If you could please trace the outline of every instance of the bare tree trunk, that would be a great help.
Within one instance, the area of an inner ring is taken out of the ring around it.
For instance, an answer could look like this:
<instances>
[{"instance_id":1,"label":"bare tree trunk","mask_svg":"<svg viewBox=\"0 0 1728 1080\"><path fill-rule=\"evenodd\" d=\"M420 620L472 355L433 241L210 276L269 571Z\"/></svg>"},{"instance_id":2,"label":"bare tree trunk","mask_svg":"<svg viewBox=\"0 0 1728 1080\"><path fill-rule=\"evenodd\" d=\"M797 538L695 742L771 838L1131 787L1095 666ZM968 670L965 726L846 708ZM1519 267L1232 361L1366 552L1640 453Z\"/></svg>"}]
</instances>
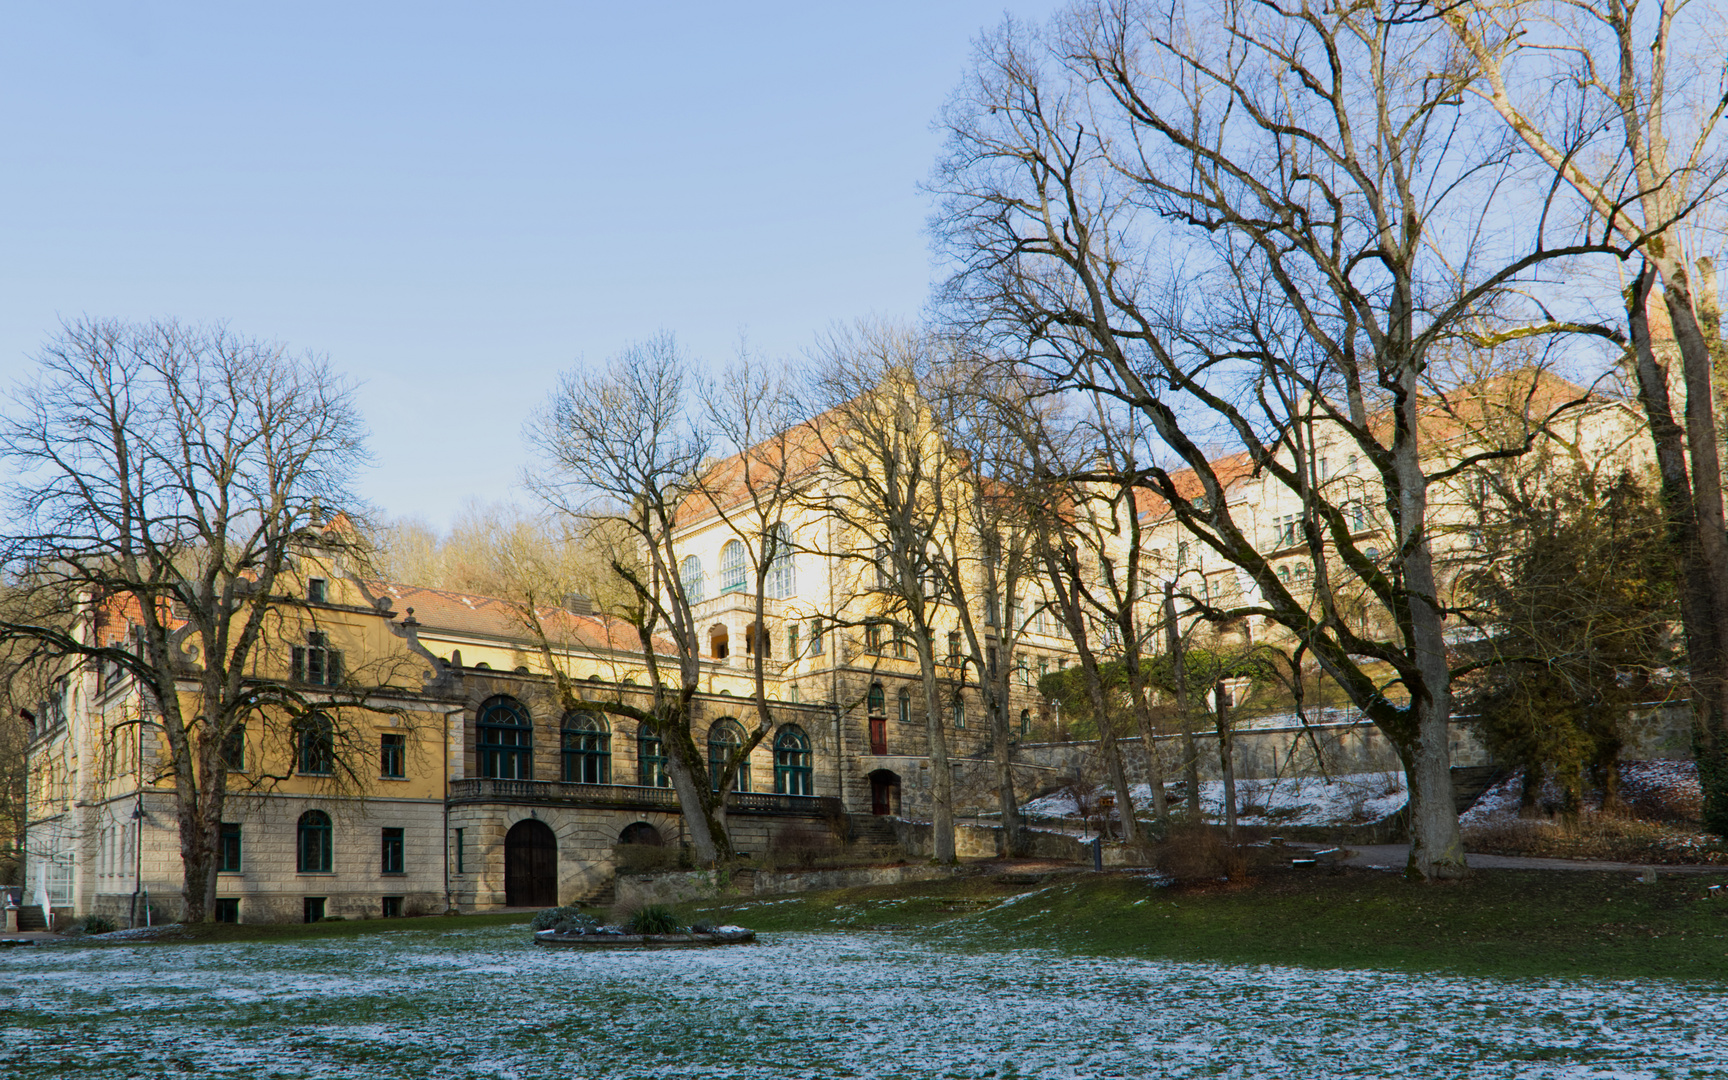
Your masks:
<instances>
[{"instance_id":1,"label":"bare tree trunk","mask_svg":"<svg viewBox=\"0 0 1728 1080\"><path fill-rule=\"evenodd\" d=\"M1175 616L1174 581L1166 581L1164 588L1165 592L1164 607L1167 648L1172 664L1172 673L1176 691L1177 707L1185 758L1184 766L1187 789L1187 815L1192 821L1199 822L1202 816L1199 788L1198 753L1187 699L1184 647Z\"/></svg>"},{"instance_id":2,"label":"bare tree trunk","mask_svg":"<svg viewBox=\"0 0 1728 1080\"><path fill-rule=\"evenodd\" d=\"M1021 820L1014 786L1010 720L1006 692L999 692L997 703L993 705L993 756L995 765L1004 854L1008 857L1019 857L1025 849Z\"/></svg>"},{"instance_id":3,"label":"bare tree trunk","mask_svg":"<svg viewBox=\"0 0 1728 1080\"><path fill-rule=\"evenodd\" d=\"M942 721L942 713L935 673L934 645L929 631L925 628L918 637L927 726L928 747L932 774L932 793L933 861L943 865L957 862L953 810L953 779Z\"/></svg>"},{"instance_id":4,"label":"bare tree trunk","mask_svg":"<svg viewBox=\"0 0 1728 1080\"><path fill-rule=\"evenodd\" d=\"M1236 838L1238 809L1233 760L1233 746L1227 710L1228 691L1221 681L1214 686L1215 723L1219 742L1220 761L1224 795L1224 816L1228 841L1234 845Z\"/></svg>"}]
</instances>

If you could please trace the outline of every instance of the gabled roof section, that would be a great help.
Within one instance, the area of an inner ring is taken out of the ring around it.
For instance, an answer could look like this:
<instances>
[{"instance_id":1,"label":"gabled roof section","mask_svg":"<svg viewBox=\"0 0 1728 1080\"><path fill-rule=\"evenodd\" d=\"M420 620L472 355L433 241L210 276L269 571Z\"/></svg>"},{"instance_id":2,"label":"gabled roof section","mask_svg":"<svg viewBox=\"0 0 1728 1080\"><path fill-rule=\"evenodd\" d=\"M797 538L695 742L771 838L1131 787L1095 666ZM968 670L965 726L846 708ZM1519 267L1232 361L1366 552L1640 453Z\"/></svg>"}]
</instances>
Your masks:
<instances>
[{"instance_id":1,"label":"gabled roof section","mask_svg":"<svg viewBox=\"0 0 1728 1080\"><path fill-rule=\"evenodd\" d=\"M681 504L675 518L675 528L683 529L720 517L722 509L729 512L748 504L751 497L750 484L766 486L777 482L776 475L781 474L787 483L797 484L814 475L840 422L838 411L831 410L789 430L783 438L773 437L712 464L699 478L696 492ZM750 476L745 475L748 462Z\"/></svg>"}]
</instances>

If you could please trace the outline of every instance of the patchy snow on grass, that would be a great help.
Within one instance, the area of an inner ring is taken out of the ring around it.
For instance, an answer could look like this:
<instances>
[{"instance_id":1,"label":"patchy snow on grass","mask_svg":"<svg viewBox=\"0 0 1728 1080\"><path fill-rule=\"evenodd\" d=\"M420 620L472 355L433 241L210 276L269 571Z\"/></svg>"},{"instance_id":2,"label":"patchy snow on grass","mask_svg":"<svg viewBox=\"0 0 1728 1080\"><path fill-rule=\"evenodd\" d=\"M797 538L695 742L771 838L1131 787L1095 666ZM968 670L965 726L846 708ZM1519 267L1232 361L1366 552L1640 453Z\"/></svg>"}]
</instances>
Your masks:
<instances>
[{"instance_id":1,"label":"patchy snow on grass","mask_svg":"<svg viewBox=\"0 0 1728 1080\"><path fill-rule=\"evenodd\" d=\"M1378 821L1402 809L1408 799L1403 776L1400 772L1372 772L1331 777L1297 777L1236 781L1239 822L1250 825L1345 825ZM1029 817L1051 820L1080 817L1072 792L1060 791L1028 802L1021 810ZM1212 815L1222 814L1224 791L1223 781L1201 781L1201 805ZM1151 807L1151 788L1141 783L1132 789L1136 809L1144 813Z\"/></svg>"},{"instance_id":2,"label":"patchy snow on grass","mask_svg":"<svg viewBox=\"0 0 1728 1080\"><path fill-rule=\"evenodd\" d=\"M1512 980L1070 957L1041 951L946 949L909 935L769 934L754 948L591 954L537 949L521 926L451 932L405 931L377 937L196 945L76 947L8 953L0 986L0 1075L26 1080L173 1075L300 1078L532 1078L1097 1077L1703 1077L1728 1071L1728 998L1715 986L1551 979Z\"/></svg>"}]
</instances>

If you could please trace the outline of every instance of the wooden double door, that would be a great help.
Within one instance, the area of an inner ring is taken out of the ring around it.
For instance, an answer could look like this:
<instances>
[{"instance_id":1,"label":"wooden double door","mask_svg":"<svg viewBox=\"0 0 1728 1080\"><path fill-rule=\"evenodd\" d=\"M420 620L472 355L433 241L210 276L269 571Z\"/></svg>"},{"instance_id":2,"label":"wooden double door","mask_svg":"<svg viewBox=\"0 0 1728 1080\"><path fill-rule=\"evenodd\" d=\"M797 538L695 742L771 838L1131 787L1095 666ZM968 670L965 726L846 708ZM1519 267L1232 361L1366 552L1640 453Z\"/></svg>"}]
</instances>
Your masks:
<instances>
[{"instance_id":1,"label":"wooden double door","mask_svg":"<svg viewBox=\"0 0 1728 1080\"><path fill-rule=\"evenodd\" d=\"M505 839L505 888L507 905L521 907L551 907L557 905L557 846L553 831L545 823L535 819L525 819L510 828Z\"/></svg>"}]
</instances>

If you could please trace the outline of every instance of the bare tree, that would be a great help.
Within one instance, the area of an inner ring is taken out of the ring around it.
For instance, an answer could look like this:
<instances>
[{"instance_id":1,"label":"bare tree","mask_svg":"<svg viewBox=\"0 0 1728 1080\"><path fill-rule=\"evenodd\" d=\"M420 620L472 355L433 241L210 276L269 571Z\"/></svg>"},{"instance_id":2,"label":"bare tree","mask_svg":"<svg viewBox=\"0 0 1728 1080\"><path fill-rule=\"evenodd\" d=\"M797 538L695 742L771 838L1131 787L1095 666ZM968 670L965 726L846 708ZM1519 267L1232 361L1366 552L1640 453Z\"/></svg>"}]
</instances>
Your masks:
<instances>
[{"instance_id":1,"label":"bare tree","mask_svg":"<svg viewBox=\"0 0 1728 1080\"><path fill-rule=\"evenodd\" d=\"M1728 160L1720 125L1728 102L1728 67L1722 63L1723 18L1719 7L1668 0L1582 3L1565 0L1509 0L1435 5L1482 74L1470 90L1490 104L1512 134L1533 151L1580 204L1586 226L1641 260L1641 269L1624 296L1634 367L1656 451L1669 530L1685 569L1681 603L1696 720L1696 747L1705 796L1705 825L1728 836L1728 548L1719 444L1720 366L1727 366L1712 261L1688 256L1686 230L1721 193ZM1681 368L1677 381L1649 323L1650 299L1657 279ZM1681 390L1683 417L1677 417L1670 387Z\"/></svg>"},{"instance_id":2,"label":"bare tree","mask_svg":"<svg viewBox=\"0 0 1728 1080\"><path fill-rule=\"evenodd\" d=\"M693 736L694 700L700 688L700 644L689 598L679 576L675 535L679 517L698 497L698 478L713 445L710 434L690 418L693 366L668 333L624 349L601 370L567 372L553 396L528 423L527 437L546 457L545 465L528 482L550 507L576 520L614 524L622 542L609 558L613 572L629 584L630 601L613 614L634 627L648 676L648 704L621 693L607 699L590 699L560 680L565 707L603 712L635 720L660 736L667 750L666 771L679 800L698 860L708 867L733 857L720 799L708 783L706 764Z\"/></svg>"},{"instance_id":3,"label":"bare tree","mask_svg":"<svg viewBox=\"0 0 1728 1080\"><path fill-rule=\"evenodd\" d=\"M851 332L836 332L823 348L810 395L820 414L810 424L821 448L823 473L807 497L845 533L838 547L867 611L853 622L892 627L896 640L910 640L918 661L932 774L933 857L938 863L954 862L953 779L942 720L941 669L936 647L939 624L945 625L953 563L943 544L949 504L963 483L963 461L946 446L920 386L928 381L940 345L925 334L903 328L869 324Z\"/></svg>"},{"instance_id":4,"label":"bare tree","mask_svg":"<svg viewBox=\"0 0 1728 1080\"><path fill-rule=\"evenodd\" d=\"M1040 579L1033 528L1020 487L1024 477L1018 428L1039 413L1039 403L1022 387L1000 377L999 367L956 341L939 354L927 396L943 444L961 459L949 487L933 500L942 513L936 521L935 568L953 605L966 656L961 668L976 672L990 726L997 801L1007 855L1018 856L1026 850L1014 779L1011 678L1016 668L1016 656L1032 612L1027 601Z\"/></svg>"},{"instance_id":5,"label":"bare tree","mask_svg":"<svg viewBox=\"0 0 1728 1080\"><path fill-rule=\"evenodd\" d=\"M0 618L0 644L19 643L35 661L71 668L102 663L137 680L168 748L160 769L174 786L184 875L185 919L210 918L223 810L229 791L229 740L251 719L322 717L335 750L345 743L336 687L315 692L269 675L272 621L293 553L308 546L333 554L347 548L350 534L320 529L325 510L358 505L348 483L364 459L363 428L349 386L321 360L236 335L224 328L84 319L66 323L38 355L35 378L19 387L0 425L0 458L11 472L0 561L16 600ZM363 689L349 703L365 705Z\"/></svg>"},{"instance_id":6,"label":"bare tree","mask_svg":"<svg viewBox=\"0 0 1728 1080\"><path fill-rule=\"evenodd\" d=\"M800 543L788 518L799 502L800 485L809 483L815 470L817 441L809 427L799 423L797 397L784 372L741 350L737 361L705 397L709 425L729 457L703 472L697 481L701 502L691 508L697 513L717 516L744 545L753 601L752 624L746 631L747 653L750 657L756 726L733 746L713 786L724 792L732 789L749 754L773 731L774 719L768 698L767 667L772 648L767 615L770 600L785 599L795 591L796 554L810 545Z\"/></svg>"},{"instance_id":7,"label":"bare tree","mask_svg":"<svg viewBox=\"0 0 1728 1080\"><path fill-rule=\"evenodd\" d=\"M945 296L951 316L1035 364L1060 386L1106 393L1138 412L1174 460L1143 465L1135 481L1164 497L1182 527L1251 580L1259 597L1215 611L1218 618L1257 614L1277 622L1306 647L1398 748L1411 781L1411 875L1432 879L1466 872L1448 776L1451 675L1428 524L1427 488L1468 460L1439 461L1424 434L1424 372L1433 348L1468 334L1519 335L1573 332L1524 300L1537 269L1557 259L1603 250L1601 243L1550 244L1541 232L1541 197L1513 184L1521 159L1465 93L1475 73L1443 27L1382 3L1324 8L1079 2L1043 36L1011 23L981 41L975 71L946 115L950 144L933 183L943 200L939 234L959 265ZM1280 580L1266 544L1227 502L1213 448L1232 441L1255 476L1271 478L1298 505L1300 546L1313 567L1312 604ZM1345 503L1320 482L1315 432L1330 433L1363 459L1388 517L1391 553L1370 559ZM1372 600L1369 619L1332 600L1343 583L1357 583ZM1178 491L1171 474L1184 467L1200 479L1200 496ZM1400 694L1388 695L1372 664L1387 665Z\"/></svg>"}]
</instances>

